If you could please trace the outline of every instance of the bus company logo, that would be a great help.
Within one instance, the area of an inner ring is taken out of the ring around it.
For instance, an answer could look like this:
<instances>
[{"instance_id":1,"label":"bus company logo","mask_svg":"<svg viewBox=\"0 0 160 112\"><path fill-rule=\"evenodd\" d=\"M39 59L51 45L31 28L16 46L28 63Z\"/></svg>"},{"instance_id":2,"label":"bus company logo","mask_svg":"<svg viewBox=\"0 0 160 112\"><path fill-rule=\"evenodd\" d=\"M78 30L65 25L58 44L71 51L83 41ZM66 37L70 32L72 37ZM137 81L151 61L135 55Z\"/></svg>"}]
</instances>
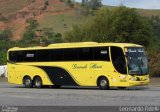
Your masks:
<instances>
[{"instance_id":1,"label":"bus company logo","mask_svg":"<svg viewBox=\"0 0 160 112\"><path fill-rule=\"evenodd\" d=\"M94 64L96 63L92 63L90 64L86 64L82 65L74 64L72 65L72 69L85 69L89 68L92 69L102 69L102 65Z\"/></svg>"},{"instance_id":2,"label":"bus company logo","mask_svg":"<svg viewBox=\"0 0 160 112\"><path fill-rule=\"evenodd\" d=\"M35 56L33 55L35 54L31 54L30 53L26 54L26 57L30 58Z\"/></svg>"},{"instance_id":3,"label":"bus company logo","mask_svg":"<svg viewBox=\"0 0 160 112\"><path fill-rule=\"evenodd\" d=\"M107 51L106 50L102 50L101 53L102 54L107 54Z\"/></svg>"},{"instance_id":4,"label":"bus company logo","mask_svg":"<svg viewBox=\"0 0 160 112\"><path fill-rule=\"evenodd\" d=\"M72 67L74 69L87 69L88 67L88 65L87 64L83 65L73 64Z\"/></svg>"}]
</instances>

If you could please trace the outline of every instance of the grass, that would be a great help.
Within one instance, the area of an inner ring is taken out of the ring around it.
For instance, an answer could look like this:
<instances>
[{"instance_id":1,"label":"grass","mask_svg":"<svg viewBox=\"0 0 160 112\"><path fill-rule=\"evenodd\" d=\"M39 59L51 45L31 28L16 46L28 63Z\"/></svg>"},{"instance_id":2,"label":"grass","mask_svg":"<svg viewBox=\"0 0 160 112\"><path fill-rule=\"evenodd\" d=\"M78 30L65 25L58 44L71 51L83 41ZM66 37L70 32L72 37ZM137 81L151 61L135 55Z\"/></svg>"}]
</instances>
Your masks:
<instances>
[{"instance_id":1,"label":"grass","mask_svg":"<svg viewBox=\"0 0 160 112\"><path fill-rule=\"evenodd\" d=\"M0 5L0 13L4 14L5 15L11 13L13 13L25 7L27 3L28 0L3 0L2 4L1 2Z\"/></svg>"},{"instance_id":2,"label":"grass","mask_svg":"<svg viewBox=\"0 0 160 112\"><path fill-rule=\"evenodd\" d=\"M140 14L140 15L148 17L155 16L160 16L160 10L148 10L144 9L146 10L142 9L137 9L137 10Z\"/></svg>"},{"instance_id":3,"label":"grass","mask_svg":"<svg viewBox=\"0 0 160 112\"><path fill-rule=\"evenodd\" d=\"M66 31L68 31L72 29L72 25L76 24L80 24L86 20L84 19L86 19L88 18L79 14L78 15L78 11L74 10L62 13L58 13L61 11L67 8L67 6L63 4L51 4L51 5L54 9L53 11L49 11L45 17L38 23L40 23L40 27L49 27L54 29L54 31L59 32L63 34ZM142 16L146 16L149 17L153 15L156 16L160 16L160 10L148 10L140 9L136 9ZM117 7L112 6L105 6L103 7L107 7L112 10L113 9ZM67 25L67 27L64 26Z\"/></svg>"},{"instance_id":4,"label":"grass","mask_svg":"<svg viewBox=\"0 0 160 112\"><path fill-rule=\"evenodd\" d=\"M47 14L44 19L40 21L40 27L47 27L52 28L55 30L53 31L59 32L63 34L66 30L67 31L71 30L72 26L72 25L76 24L80 24L85 20L85 16L78 15L75 10L73 10L68 12L57 14Z\"/></svg>"}]
</instances>

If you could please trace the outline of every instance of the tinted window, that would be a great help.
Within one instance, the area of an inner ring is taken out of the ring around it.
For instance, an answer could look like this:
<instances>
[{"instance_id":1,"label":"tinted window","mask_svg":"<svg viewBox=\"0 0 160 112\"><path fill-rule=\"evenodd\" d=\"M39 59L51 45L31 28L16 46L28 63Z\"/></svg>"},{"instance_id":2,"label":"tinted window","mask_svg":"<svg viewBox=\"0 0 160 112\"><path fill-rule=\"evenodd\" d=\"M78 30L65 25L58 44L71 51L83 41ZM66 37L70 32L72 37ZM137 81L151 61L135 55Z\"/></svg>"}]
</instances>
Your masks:
<instances>
[{"instance_id":1,"label":"tinted window","mask_svg":"<svg viewBox=\"0 0 160 112\"><path fill-rule=\"evenodd\" d=\"M16 62L16 52L14 51L10 51L9 54L9 61L14 62Z\"/></svg>"},{"instance_id":2,"label":"tinted window","mask_svg":"<svg viewBox=\"0 0 160 112\"><path fill-rule=\"evenodd\" d=\"M127 74L126 63L124 54L122 48L118 47L111 47L111 56L113 64L115 68L119 73L123 74Z\"/></svg>"},{"instance_id":3,"label":"tinted window","mask_svg":"<svg viewBox=\"0 0 160 112\"><path fill-rule=\"evenodd\" d=\"M64 49L64 61L77 61L78 59L78 49L74 48L76 49Z\"/></svg>"},{"instance_id":4,"label":"tinted window","mask_svg":"<svg viewBox=\"0 0 160 112\"><path fill-rule=\"evenodd\" d=\"M63 61L63 49L53 49L55 50L50 50L50 60L53 61Z\"/></svg>"},{"instance_id":5,"label":"tinted window","mask_svg":"<svg viewBox=\"0 0 160 112\"><path fill-rule=\"evenodd\" d=\"M17 57L17 62L22 62L23 60L23 51L16 51Z\"/></svg>"},{"instance_id":6,"label":"tinted window","mask_svg":"<svg viewBox=\"0 0 160 112\"><path fill-rule=\"evenodd\" d=\"M39 62L50 61L50 50L37 50L37 62Z\"/></svg>"},{"instance_id":7,"label":"tinted window","mask_svg":"<svg viewBox=\"0 0 160 112\"><path fill-rule=\"evenodd\" d=\"M109 47L96 47L98 48L94 48L94 60L97 61L110 61L109 54Z\"/></svg>"},{"instance_id":8,"label":"tinted window","mask_svg":"<svg viewBox=\"0 0 160 112\"><path fill-rule=\"evenodd\" d=\"M79 48L79 61L88 61L93 60L93 48Z\"/></svg>"},{"instance_id":9,"label":"tinted window","mask_svg":"<svg viewBox=\"0 0 160 112\"><path fill-rule=\"evenodd\" d=\"M36 51L32 50L34 51L23 51L23 58L24 62L35 62L36 60Z\"/></svg>"}]
</instances>

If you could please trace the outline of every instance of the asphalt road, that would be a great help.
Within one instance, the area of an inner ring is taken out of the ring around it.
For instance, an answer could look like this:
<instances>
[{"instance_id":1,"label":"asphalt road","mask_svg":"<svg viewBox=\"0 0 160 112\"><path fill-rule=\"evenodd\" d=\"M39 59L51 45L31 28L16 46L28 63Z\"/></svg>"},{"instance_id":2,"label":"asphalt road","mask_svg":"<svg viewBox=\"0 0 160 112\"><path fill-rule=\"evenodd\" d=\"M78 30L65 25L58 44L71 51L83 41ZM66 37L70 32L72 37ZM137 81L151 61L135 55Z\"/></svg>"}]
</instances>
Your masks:
<instances>
[{"instance_id":1,"label":"asphalt road","mask_svg":"<svg viewBox=\"0 0 160 112\"><path fill-rule=\"evenodd\" d=\"M86 106L90 106L90 108L85 108L93 111L92 112L101 107L94 108L93 110L93 107L98 106L160 106L160 85L152 85L140 87L136 87L128 88L124 90L118 90L117 88L113 88L110 90L99 90L98 88L94 87L63 87L59 89L47 88L36 89L36 88L27 89L20 85L13 85L9 84L6 82L0 82L0 106ZM76 109L77 108L71 108L68 110L71 112L71 109L75 112L77 110L73 110ZM81 107L77 107L78 110L79 108L83 109ZM63 109L61 108L55 107L58 109ZM64 108L68 108L70 107L62 107ZM105 109L100 108L104 111ZM44 109L44 108L39 110L39 111ZM88 112L87 109L86 112ZM36 111L36 107L35 108Z\"/></svg>"}]
</instances>

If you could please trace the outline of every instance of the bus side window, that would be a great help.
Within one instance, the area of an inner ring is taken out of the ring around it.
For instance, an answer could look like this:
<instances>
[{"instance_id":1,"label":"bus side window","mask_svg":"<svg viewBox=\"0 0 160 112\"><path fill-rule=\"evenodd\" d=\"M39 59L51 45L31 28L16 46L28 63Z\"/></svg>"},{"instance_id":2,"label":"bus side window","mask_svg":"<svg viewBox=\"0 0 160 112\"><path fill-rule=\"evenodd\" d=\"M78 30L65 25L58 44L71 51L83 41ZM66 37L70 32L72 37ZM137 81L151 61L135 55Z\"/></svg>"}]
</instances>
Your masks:
<instances>
[{"instance_id":1,"label":"bus side window","mask_svg":"<svg viewBox=\"0 0 160 112\"><path fill-rule=\"evenodd\" d=\"M115 68L119 73L123 74L127 74L127 71L125 58L122 48L118 47L111 47L111 54L112 62Z\"/></svg>"},{"instance_id":2,"label":"bus side window","mask_svg":"<svg viewBox=\"0 0 160 112\"><path fill-rule=\"evenodd\" d=\"M17 58L16 59L17 56L15 51L10 51L9 54L9 61L12 62L16 62Z\"/></svg>"},{"instance_id":3,"label":"bus side window","mask_svg":"<svg viewBox=\"0 0 160 112\"><path fill-rule=\"evenodd\" d=\"M64 49L64 61L78 61L78 49L76 48L72 48L68 49Z\"/></svg>"},{"instance_id":4,"label":"bus side window","mask_svg":"<svg viewBox=\"0 0 160 112\"><path fill-rule=\"evenodd\" d=\"M50 60L53 61L63 61L63 49L52 49L54 50L50 50Z\"/></svg>"},{"instance_id":5,"label":"bus side window","mask_svg":"<svg viewBox=\"0 0 160 112\"><path fill-rule=\"evenodd\" d=\"M94 60L97 61L110 61L109 54L109 47L95 47L94 50Z\"/></svg>"},{"instance_id":6,"label":"bus side window","mask_svg":"<svg viewBox=\"0 0 160 112\"><path fill-rule=\"evenodd\" d=\"M23 62L23 51L16 51L17 57L17 62Z\"/></svg>"},{"instance_id":7,"label":"bus side window","mask_svg":"<svg viewBox=\"0 0 160 112\"><path fill-rule=\"evenodd\" d=\"M79 48L79 61L92 61L94 56L93 55L93 48Z\"/></svg>"},{"instance_id":8,"label":"bus side window","mask_svg":"<svg viewBox=\"0 0 160 112\"><path fill-rule=\"evenodd\" d=\"M26 62L36 62L36 57L37 59L36 55L36 51L35 50L31 51L33 50L27 51L28 50L24 51L23 52L23 61Z\"/></svg>"},{"instance_id":9,"label":"bus side window","mask_svg":"<svg viewBox=\"0 0 160 112\"><path fill-rule=\"evenodd\" d=\"M50 55L49 50L37 50L37 62L43 62L48 61L46 62L50 61Z\"/></svg>"}]
</instances>

